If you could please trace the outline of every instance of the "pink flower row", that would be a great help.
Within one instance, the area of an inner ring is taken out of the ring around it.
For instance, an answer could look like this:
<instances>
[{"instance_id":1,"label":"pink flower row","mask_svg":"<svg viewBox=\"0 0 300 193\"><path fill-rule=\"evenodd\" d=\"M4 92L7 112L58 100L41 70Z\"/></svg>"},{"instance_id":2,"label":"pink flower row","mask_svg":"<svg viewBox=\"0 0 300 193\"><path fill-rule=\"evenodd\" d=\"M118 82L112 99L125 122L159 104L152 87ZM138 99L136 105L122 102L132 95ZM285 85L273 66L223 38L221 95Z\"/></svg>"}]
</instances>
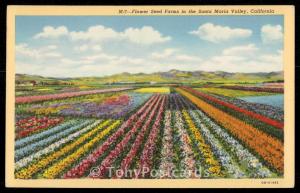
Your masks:
<instances>
[{"instance_id":1,"label":"pink flower row","mask_svg":"<svg viewBox=\"0 0 300 193\"><path fill-rule=\"evenodd\" d=\"M69 92L54 94L42 95L30 96L26 96L16 97L15 103L27 103L39 101L49 100L56 99L60 99L64 98L80 96L85 95L93 94L97 94L109 92L113 92L126 90L133 89L129 87L127 88L115 88L96 90L83 91L73 92Z\"/></svg>"},{"instance_id":2,"label":"pink flower row","mask_svg":"<svg viewBox=\"0 0 300 193\"><path fill-rule=\"evenodd\" d=\"M147 114L158 99L158 97L156 96L152 96L142 107L125 122L122 125L117 131L113 134L101 145L86 158L83 160L76 166L67 172L63 177L64 178L75 178L82 177L84 174L97 160L111 145L113 143L122 135L124 135L126 127L127 128L134 124L133 123L137 121L137 119L142 120L140 119L145 119ZM132 130L129 131L132 133Z\"/></svg>"},{"instance_id":3,"label":"pink flower row","mask_svg":"<svg viewBox=\"0 0 300 193\"><path fill-rule=\"evenodd\" d=\"M161 105L158 113L154 124L153 125L151 132L145 145L143 150L142 155L140 159L139 165L138 174L141 174L141 170L144 168L152 168L152 164L153 156L155 148L156 142L160 127L160 123L161 123L165 106L166 96L165 96Z\"/></svg>"},{"instance_id":4,"label":"pink flower row","mask_svg":"<svg viewBox=\"0 0 300 193\"><path fill-rule=\"evenodd\" d=\"M150 123L152 118L153 118L154 114L160 100L158 97L159 101L156 100L151 107L147 109L147 110L134 125L133 127L127 134L120 143L116 145L115 149L103 160L100 166L101 167L101 171L99 173L97 177L102 177L105 173L107 170L107 168L111 166L114 161L118 156L125 148L128 144L129 141L133 134L137 132L138 128L140 128L147 117L148 117L148 119L146 123L144 125L142 129L145 132ZM132 147L137 146L137 148L139 144L137 143L141 140L137 140L142 134L142 130L137 137ZM122 161L122 165L121 163L122 166L127 157ZM128 158L131 159L129 165L131 162L133 157ZM148 113L151 111L150 115L148 116ZM156 105L153 107L154 103Z\"/></svg>"},{"instance_id":5,"label":"pink flower row","mask_svg":"<svg viewBox=\"0 0 300 193\"><path fill-rule=\"evenodd\" d=\"M125 170L129 168L132 162L134 157L135 157L140 146L141 145L147 131L148 130L152 120L153 120L156 113L160 102L161 102L158 114L157 114L156 118L159 118L161 113L160 110L163 108L165 100L165 97L161 97L159 102L157 103L156 104L148 118L135 140L129 152L123 160L122 159L121 168L123 170ZM157 119L154 124L152 130L156 125Z\"/></svg>"}]
</instances>

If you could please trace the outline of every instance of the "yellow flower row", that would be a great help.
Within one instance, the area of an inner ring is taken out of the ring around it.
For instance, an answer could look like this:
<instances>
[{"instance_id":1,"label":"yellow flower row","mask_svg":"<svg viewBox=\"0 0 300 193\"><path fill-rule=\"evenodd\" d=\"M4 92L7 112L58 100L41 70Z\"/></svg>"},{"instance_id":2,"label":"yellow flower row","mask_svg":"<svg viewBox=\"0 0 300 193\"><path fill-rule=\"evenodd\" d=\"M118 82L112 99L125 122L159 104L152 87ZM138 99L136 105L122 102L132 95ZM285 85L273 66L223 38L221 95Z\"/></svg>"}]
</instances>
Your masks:
<instances>
[{"instance_id":1,"label":"yellow flower row","mask_svg":"<svg viewBox=\"0 0 300 193\"><path fill-rule=\"evenodd\" d=\"M59 111L69 107L69 105L61 105L63 106L55 107L50 107L40 108L34 109L30 109L29 112L32 112L36 114L45 114L45 115L58 113Z\"/></svg>"},{"instance_id":2,"label":"yellow flower row","mask_svg":"<svg viewBox=\"0 0 300 193\"><path fill-rule=\"evenodd\" d=\"M215 174L213 175L221 176L221 167L219 163L214 157L209 145L207 144L206 143L198 128L197 128L186 110L183 110L182 112L189 129L190 129L193 134L195 138L199 143L197 143L198 147L204 158L205 162L209 167L208 169L210 173Z\"/></svg>"},{"instance_id":3,"label":"yellow flower row","mask_svg":"<svg viewBox=\"0 0 300 193\"><path fill-rule=\"evenodd\" d=\"M22 169L15 174L15 177L19 179L28 179L32 177L32 175L33 175L39 171L44 168L52 162L56 160L60 157L71 151L73 149L81 144L89 138L100 130L101 130L106 126L111 123L111 120L107 120L102 123L92 130L86 133L79 138L77 139L73 142L65 146L59 150L55 152L54 152L47 156L34 162L28 166Z\"/></svg>"},{"instance_id":4,"label":"yellow flower row","mask_svg":"<svg viewBox=\"0 0 300 193\"><path fill-rule=\"evenodd\" d=\"M118 120L114 122L114 123L98 134L92 139L90 141L79 148L73 153L56 163L47 169L43 172L42 177L46 178L50 178L50 179L54 178L63 170L68 166L69 166L77 160L91 149L94 145L96 143L109 133L109 132L115 128L120 125L121 121L119 120Z\"/></svg>"},{"instance_id":5,"label":"yellow flower row","mask_svg":"<svg viewBox=\"0 0 300 193\"><path fill-rule=\"evenodd\" d=\"M135 92L146 93L170 93L170 88L168 87L151 87L147 88L142 88L135 90Z\"/></svg>"}]
</instances>

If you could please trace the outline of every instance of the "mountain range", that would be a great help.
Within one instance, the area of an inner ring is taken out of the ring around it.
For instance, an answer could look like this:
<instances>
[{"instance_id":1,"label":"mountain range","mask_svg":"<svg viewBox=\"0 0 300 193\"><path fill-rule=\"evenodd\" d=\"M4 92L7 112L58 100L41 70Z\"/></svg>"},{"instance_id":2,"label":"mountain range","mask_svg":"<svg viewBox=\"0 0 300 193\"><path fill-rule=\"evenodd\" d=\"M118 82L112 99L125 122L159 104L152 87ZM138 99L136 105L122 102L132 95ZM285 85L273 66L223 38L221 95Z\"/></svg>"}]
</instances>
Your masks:
<instances>
[{"instance_id":1,"label":"mountain range","mask_svg":"<svg viewBox=\"0 0 300 193\"><path fill-rule=\"evenodd\" d=\"M123 72L123 73L106 76L98 77L94 76L90 77L64 78L45 77L37 75L16 74L16 81L23 82L33 81L42 82L53 82L57 81L79 83L77 82L86 83L112 84L115 83L143 83L147 82L166 83L187 83L210 82L248 82L279 81L283 81L283 71L273 72L242 73L238 73L219 71L212 72L200 71L184 71L173 69L166 72L144 73L133 73Z\"/></svg>"}]
</instances>

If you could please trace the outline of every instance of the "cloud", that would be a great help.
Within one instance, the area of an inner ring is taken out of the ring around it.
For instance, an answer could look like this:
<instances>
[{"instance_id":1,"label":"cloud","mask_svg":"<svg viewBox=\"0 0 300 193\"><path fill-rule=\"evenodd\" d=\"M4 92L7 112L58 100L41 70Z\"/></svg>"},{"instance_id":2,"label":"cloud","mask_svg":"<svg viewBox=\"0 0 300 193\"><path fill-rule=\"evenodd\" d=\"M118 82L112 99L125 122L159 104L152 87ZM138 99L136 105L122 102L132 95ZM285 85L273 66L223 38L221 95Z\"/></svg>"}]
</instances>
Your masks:
<instances>
[{"instance_id":1,"label":"cloud","mask_svg":"<svg viewBox=\"0 0 300 193\"><path fill-rule=\"evenodd\" d=\"M102 49L103 48L99 45L94 45L90 48L94 51L101 51Z\"/></svg>"},{"instance_id":2,"label":"cloud","mask_svg":"<svg viewBox=\"0 0 300 193\"><path fill-rule=\"evenodd\" d=\"M246 60L246 58L241 56L220 55L221 56L213 56L210 60L217 64L224 63L228 64L237 62L241 62Z\"/></svg>"},{"instance_id":3,"label":"cloud","mask_svg":"<svg viewBox=\"0 0 300 193\"><path fill-rule=\"evenodd\" d=\"M75 46L74 49L75 51L80 52L87 51L88 49L88 45L84 44L83 45Z\"/></svg>"},{"instance_id":4,"label":"cloud","mask_svg":"<svg viewBox=\"0 0 300 193\"><path fill-rule=\"evenodd\" d=\"M83 45L78 45L74 47L74 50L77 52L81 52L90 51L88 50L92 51L97 52L102 50L102 47L99 45L95 45L81 44Z\"/></svg>"},{"instance_id":5,"label":"cloud","mask_svg":"<svg viewBox=\"0 0 300 193\"><path fill-rule=\"evenodd\" d=\"M168 48L166 49L161 52L153 52L151 55L152 58L156 58L157 59L169 57L174 54L177 50L172 48Z\"/></svg>"},{"instance_id":6,"label":"cloud","mask_svg":"<svg viewBox=\"0 0 300 193\"><path fill-rule=\"evenodd\" d=\"M275 64L281 65L283 62L283 52L282 50L278 50L276 54L264 54L260 56L259 57L258 59L263 62L265 62Z\"/></svg>"},{"instance_id":7,"label":"cloud","mask_svg":"<svg viewBox=\"0 0 300 193\"><path fill-rule=\"evenodd\" d=\"M283 69L283 62L282 51L280 50L275 53L261 53L257 51L261 49L259 49L253 44L247 44L249 45L244 45L232 47L223 50L221 54L212 57L206 60L201 63L200 69L208 71L219 71L240 72L262 72L279 71Z\"/></svg>"},{"instance_id":8,"label":"cloud","mask_svg":"<svg viewBox=\"0 0 300 193\"><path fill-rule=\"evenodd\" d=\"M175 68L181 70L194 70L198 68L201 61L201 57L178 53L178 49L169 48L162 51L163 54L169 55L169 57L157 58L153 58L153 53L142 55L138 57L136 56L130 56L126 54L120 54L100 52L101 53L94 54L87 52L81 54L73 57L65 55L63 57L55 59L55 58L44 60L31 60L26 63L27 67L35 70L33 71L26 70L24 66L24 60L16 60L18 68L17 73L33 73L45 76L62 77L87 76L97 76L110 75L125 72L135 73L144 72L148 73L160 71L166 71Z\"/></svg>"},{"instance_id":9,"label":"cloud","mask_svg":"<svg viewBox=\"0 0 300 193\"><path fill-rule=\"evenodd\" d=\"M22 56L35 59L53 58L58 58L62 56L61 53L55 51L51 51L57 48L53 45L45 46L47 47L36 48L32 48L27 45L29 44L22 43L17 45L16 45L15 49L16 53L17 58L18 57Z\"/></svg>"},{"instance_id":10,"label":"cloud","mask_svg":"<svg viewBox=\"0 0 300 193\"><path fill-rule=\"evenodd\" d=\"M145 44L162 43L171 40L171 37L169 36L164 36L158 31L154 29L150 26L145 26L141 28L129 28L124 31L121 36L123 36L130 41L139 44Z\"/></svg>"},{"instance_id":11,"label":"cloud","mask_svg":"<svg viewBox=\"0 0 300 193\"><path fill-rule=\"evenodd\" d=\"M23 43L16 45L15 49L17 57L19 55L21 55L34 58L38 57L39 53L38 54L38 50L34 49L28 47L28 44Z\"/></svg>"},{"instance_id":12,"label":"cloud","mask_svg":"<svg viewBox=\"0 0 300 193\"><path fill-rule=\"evenodd\" d=\"M268 44L272 43L281 42L283 37L282 26L280 25L272 25L269 24L262 26L261 31L261 36L263 43Z\"/></svg>"},{"instance_id":13,"label":"cloud","mask_svg":"<svg viewBox=\"0 0 300 193\"><path fill-rule=\"evenodd\" d=\"M45 76L62 77L89 76L99 76L110 75L125 72L136 73L143 72L150 73L160 71L167 71L171 69L175 69L189 71L201 70L210 71L217 71L217 70L233 72L266 72L282 70L282 51L278 51L275 53L267 53L261 54L259 53L255 56L243 55L241 52L241 55L224 55L222 51L221 54L206 59L202 59L198 56L193 56L176 52L172 56L158 59L152 58L151 54L147 57L137 57L125 55L114 55L106 53L93 54L86 56L81 56L72 58L64 57L59 60L50 59L42 61L40 60L34 60L26 63L22 60L17 60L17 73L33 73Z\"/></svg>"},{"instance_id":14,"label":"cloud","mask_svg":"<svg viewBox=\"0 0 300 193\"><path fill-rule=\"evenodd\" d=\"M44 27L42 32L35 35L34 37L35 39L44 38L59 38L59 37L68 35L68 31L67 27L63 26L60 26L56 28L51 26L46 26Z\"/></svg>"},{"instance_id":15,"label":"cloud","mask_svg":"<svg viewBox=\"0 0 300 193\"><path fill-rule=\"evenodd\" d=\"M85 31L70 31L64 26L60 26L56 28L52 26L44 26L43 31L35 35L34 34L34 39L45 38L58 38L62 36L68 36L70 40L75 41L104 42L102 41L117 40L127 40L130 42L137 44L142 44L147 45L166 42L171 40L171 36L165 36L151 26L144 26L140 28L136 28L130 27L120 32L114 30L114 29L100 25L94 25L96 26L91 26Z\"/></svg>"},{"instance_id":16,"label":"cloud","mask_svg":"<svg viewBox=\"0 0 300 193\"><path fill-rule=\"evenodd\" d=\"M60 53L56 52L49 52L45 53L41 53L40 57L47 58L60 58L62 55Z\"/></svg>"},{"instance_id":17,"label":"cloud","mask_svg":"<svg viewBox=\"0 0 300 193\"><path fill-rule=\"evenodd\" d=\"M42 67L43 69L43 66L39 64L31 63L33 62L27 63L29 62L19 61L17 59L16 64L16 73L29 74L35 74L47 76L46 74L50 72L45 72L44 74Z\"/></svg>"},{"instance_id":18,"label":"cloud","mask_svg":"<svg viewBox=\"0 0 300 193\"><path fill-rule=\"evenodd\" d=\"M50 50L54 50L57 49L57 46L55 45L49 45L46 47Z\"/></svg>"},{"instance_id":19,"label":"cloud","mask_svg":"<svg viewBox=\"0 0 300 193\"><path fill-rule=\"evenodd\" d=\"M65 58L61 58L60 60L61 64L66 65L63 67L67 67L71 68L81 66L79 65L90 64L94 62L92 61L81 59L77 60L64 57Z\"/></svg>"},{"instance_id":20,"label":"cloud","mask_svg":"<svg viewBox=\"0 0 300 193\"><path fill-rule=\"evenodd\" d=\"M104 53L99 53L101 54L96 54L83 57L81 58L84 60L93 61L91 62L102 61L106 61L113 60L117 59L117 56L111 55Z\"/></svg>"},{"instance_id":21,"label":"cloud","mask_svg":"<svg viewBox=\"0 0 300 193\"><path fill-rule=\"evenodd\" d=\"M104 40L119 39L119 33L115 31L111 28L107 28L107 27L100 25L96 25L98 26L92 26L87 29L87 31L74 31L70 32L70 36L71 40L76 41L84 40L95 41L100 42Z\"/></svg>"},{"instance_id":22,"label":"cloud","mask_svg":"<svg viewBox=\"0 0 300 193\"><path fill-rule=\"evenodd\" d=\"M144 59L140 58L136 58L125 56L120 56L122 57L117 57L117 59L111 61L112 64L116 65L120 64L118 65L136 65L143 64L145 62Z\"/></svg>"},{"instance_id":23,"label":"cloud","mask_svg":"<svg viewBox=\"0 0 300 193\"><path fill-rule=\"evenodd\" d=\"M175 60L181 61L184 62L200 62L203 60L199 57L194 56L183 54L181 55L177 55L175 56Z\"/></svg>"},{"instance_id":24,"label":"cloud","mask_svg":"<svg viewBox=\"0 0 300 193\"><path fill-rule=\"evenodd\" d=\"M114 64L114 65L119 64L130 65L135 64L142 64L144 61L144 59L140 58L130 57L126 56L122 56L112 55L104 53L99 53L101 54L89 55L91 56L82 57L81 60L85 61L89 61L89 63L92 63L99 64L99 62ZM122 68L125 66L119 66Z\"/></svg>"},{"instance_id":25,"label":"cloud","mask_svg":"<svg viewBox=\"0 0 300 193\"><path fill-rule=\"evenodd\" d=\"M225 55L229 56L244 55L251 55L255 53L258 49L255 45L256 44L247 44L249 45L236 46L228 48L223 50L222 54Z\"/></svg>"},{"instance_id":26,"label":"cloud","mask_svg":"<svg viewBox=\"0 0 300 193\"><path fill-rule=\"evenodd\" d=\"M196 56L194 56L186 54L181 54L179 51L179 49L171 48L167 48L160 52L155 52L151 53L150 58L153 59L158 59L161 61L176 63L179 62L183 63L184 62L199 62L203 60L200 57Z\"/></svg>"},{"instance_id":27,"label":"cloud","mask_svg":"<svg viewBox=\"0 0 300 193\"><path fill-rule=\"evenodd\" d=\"M114 28L100 25L96 25L85 28L73 30L56 26L54 27L49 26L39 33L34 36L36 39L25 44L16 44L16 61L18 73L33 73L45 76L63 77L86 76L102 76L125 72L136 73L143 72L148 73L173 69L192 71L198 70L213 71L218 70L236 72L268 72L282 69L282 51L273 52L270 50L282 49L279 44L271 49L265 47L270 46L259 44L255 38L251 43L233 46L217 51L226 44L210 44L211 49L205 49L206 44L193 45L186 47L180 38L174 40L174 44L163 44L174 39L163 32L150 26L128 27L118 31ZM211 23L202 24L196 31L189 32L204 40L216 43L228 41L237 38L245 38L252 35L252 31L248 29L234 28L227 26L216 25ZM194 39L193 35L188 35L188 38ZM58 45L57 39L52 39L60 37ZM148 46L153 44L158 44L154 46Z\"/></svg>"},{"instance_id":28,"label":"cloud","mask_svg":"<svg viewBox=\"0 0 300 193\"><path fill-rule=\"evenodd\" d=\"M226 41L233 39L240 38L246 38L252 35L252 30L248 29L236 28L231 28L228 26L215 25L212 23L206 23L202 25L196 30L188 32L190 33L190 34L198 36L200 39L208 41L215 43L218 43Z\"/></svg>"}]
</instances>

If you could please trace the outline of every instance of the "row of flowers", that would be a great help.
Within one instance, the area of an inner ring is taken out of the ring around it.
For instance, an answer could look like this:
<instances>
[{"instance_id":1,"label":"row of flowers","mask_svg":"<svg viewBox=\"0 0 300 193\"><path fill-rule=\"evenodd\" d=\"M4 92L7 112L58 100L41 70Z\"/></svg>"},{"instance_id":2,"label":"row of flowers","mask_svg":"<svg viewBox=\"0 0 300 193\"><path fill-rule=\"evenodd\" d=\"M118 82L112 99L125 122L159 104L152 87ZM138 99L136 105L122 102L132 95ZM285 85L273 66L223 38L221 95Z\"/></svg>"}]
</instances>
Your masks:
<instances>
[{"instance_id":1,"label":"row of flowers","mask_svg":"<svg viewBox=\"0 0 300 193\"><path fill-rule=\"evenodd\" d=\"M133 133L137 132L138 128L142 127L137 136L134 142L131 146L130 150L122 161L120 167L120 168L124 170L129 168L131 163L132 163L133 159L136 155L139 148L144 138L144 136L147 130L148 130L152 120L153 119L160 104L162 100L162 97L159 97L155 104L154 102L150 113L146 118L146 116L135 124L134 124L132 130L131 128L132 133L128 133L123 139L120 143L117 144L113 151L111 151L109 155L104 159L100 165L102 169L98 177L100 177L104 176L107 170L107 168L111 166L111 165L114 161L125 148L128 144L128 142L130 139Z\"/></svg>"},{"instance_id":2,"label":"row of flowers","mask_svg":"<svg viewBox=\"0 0 300 193\"><path fill-rule=\"evenodd\" d=\"M247 102L243 100L237 98L229 97L222 96L214 94L210 94L213 96L218 99L235 105L241 108L263 115L272 119L278 120L279 122L283 122L284 120L284 113L283 109L269 105L259 103L255 103Z\"/></svg>"},{"instance_id":3,"label":"row of flowers","mask_svg":"<svg viewBox=\"0 0 300 193\"><path fill-rule=\"evenodd\" d=\"M138 167L138 171L143 171L141 170L144 168L152 168L153 166L153 159L154 151L156 147L156 143L158 139L158 135L161 124L163 117L164 110L166 106L166 102L167 98L166 96L163 96L162 102L156 116L155 121L152 126L151 130L143 149L141 156L139 160ZM150 174L148 173L144 173L145 175ZM140 172L138 173L141 174Z\"/></svg>"},{"instance_id":4,"label":"row of flowers","mask_svg":"<svg viewBox=\"0 0 300 193\"><path fill-rule=\"evenodd\" d=\"M214 155L222 166L222 169L226 172L222 172L227 176L237 178L247 177L246 176L246 174L234 160L232 156L225 149L223 145L210 131L203 122L201 117L202 113L202 112L195 107L192 103L188 101L180 95L176 95L178 96L176 97L180 99L180 105L184 109L183 112L186 116L190 115L193 121L197 126L196 126L199 130L199 131L203 136L203 138L205 141L210 147Z\"/></svg>"},{"instance_id":5,"label":"row of flowers","mask_svg":"<svg viewBox=\"0 0 300 193\"><path fill-rule=\"evenodd\" d=\"M120 125L121 121L117 119L117 121L112 122L112 124L92 138L86 143L79 148L74 152L66 157L62 159L61 159L43 172L41 176L44 178L49 178L51 179L56 177L57 176L68 167L70 167L74 162L82 157L90 151L101 140L106 136L113 130Z\"/></svg>"},{"instance_id":6,"label":"row of flowers","mask_svg":"<svg viewBox=\"0 0 300 193\"><path fill-rule=\"evenodd\" d=\"M277 175L272 172L255 156L246 148L241 144L225 130L219 126L214 122L207 116L196 107L181 96L180 95L181 101L185 104L187 109L190 109L189 113L192 117L195 123L198 125L201 132L205 138L212 148L213 151L222 165L226 170L226 174L232 174L234 178L242 178L246 177L257 178L264 178L271 177ZM241 166L246 169L241 170L238 166ZM235 160L238 162L236 165ZM222 147L228 147L225 149ZM235 158L233 161L233 155Z\"/></svg>"},{"instance_id":7,"label":"row of flowers","mask_svg":"<svg viewBox=\"0 0 300 193\"><path fill-rule=\"evenodd\" d=\"M21 169L15 173L15 177L21 179L27 179L32 178L33 175L46 168L61 157L65 156L74 149L79 148L84 144L89 141L94 135L112 122L112 120L106 120L96 127L90 131L82 135L78 138L70 143L64 146L60 149L54 152L49 154L50 155L42 156L41 158L34 161L26 167L25 167Z\"/></svg>"},{"instance_id":8,"label":"row of flowers","mask_svg":"<svg viewBox=\"0 0 300 193\"><path fill-rule=\"evenodd\" d=\"M92 129L97 125L100 124L101 121L97 121L92 124L69 135L68 136L61 139L42 149L38 151L36 151L28 156L25 157L16 162L15 163L15 169L18 170L23 167L27 166L30 163L35 159L36 160L40 158L40 157L55 151L57 149L63 145L75 139L81 135Z\"/></svg>"},{"instance_id":9,"label":"row of flowers","mask_svg":"<svg viewBox=\"0 0 300 193\"><path fill-rule=\"evenodd\" d=\"M218 99L212 96L196 90L192 89L188 87L181 87L185 90L197 96L202 97L213 102L223 106L227 107L236 111L240 113L242 113L255 119L263 122L270 125L280 129L283 129L284 125L282 122L278 122L277 120L271 119L260 114L244 109L232 104Z\"/></svg>"},{"instance_id":10,"label":"row of flowers","mask_svg":"<svg viewBox=\"0 0 300 193\"><path fill-rule=\"evenodd\" d=\"M164 130L162 142L161 156L161 160L159 168L162 171L170 171L174 169L175 168L175 164L173 162L174 153L173 148L173 132L171 126L171 116L172 114L170 110L166 110L165 112L164 123ZM166 172L165 175L161 175L160 178L167 178L168 176Z\"/></svg>"},{"instance_id":11,"label":"row of flowers","mask_svg":"<svg viewBox=\"0 0 300 193\"><path fill-rule=\"evenodd\" d=\"M39 133L34 134L30 136L19 139L15 141L15 149L17 149L21 147L22 146L29 145L27 144L35 142L59 132L65 129L73 126L79 123L81 121L77 120L71 120L63 123L54 127L50 128L47 130L43 131Z\"/></svg>"},{"instance_id":12,"label":"row of flowers","mask_svg":"<svg viewBox=\"0 0 300 193\"><path fill-rule=\"evenodd\" d=\"M250 125L251 125L261 131L278 139L282 141L284 140L284 130L280 129L260 121L254 118L248 116L242 113L236 111L232 109L221 105L210 101L204 98L199 98L201 99L209 104L210 104L224 112Z\"/></svg>"},{"instance_id":13,"label":"row of flowers","mask_svg":"<svg viewBox=\"0 0 300 193\"><path fill-rule=\"evenodd\" d=\"M135 127L129 130L129 132L125 135L127 129L132 127L132 125L141 125L142 122L146 119L148 114L152 109L154 104L157 103L158 97L156 96L152 96L135 114L131 115L129 119L123 123L119 129L114 133L102 144L98 147L88 156L84 159L78 164L63 175L63 178L77 178L82 177L89 168L98 161L98 158L119 138L124 135L124 140L130 136L134 133L136 132L134 128L138 129Z\"/></svg>"},{"instance_id":14,"label":"row of flowers","mask_svg":"<svg viewBox=\"0 0 300 193\"><path fill-rule=\"evenodd\" d=\"M184 127L184 123L181 112L180 111L176 111L175 113L175 117L176 121L174 126L176 131L177 137L179 137L181 154L180 156L182 157L180 165L180 169L182 169L186 171L192 171L196 169L196 160L192 147L191 140L187 132Z\"/></svg>"},{"instance_id":15,"label":"row of flowers","mask_svg":"<svg viewBox=\"0 0 300 193\"><path fill-rule=\"evenodd\" d=\"M204 112L227 129L236 137L245 143L249 148L253 150L264 159L267 163L278 171L283 173L283 143L279 140L263 132L224 112L196 97L186 91L182 89L175 89L180 93L191 101Z\"/></svg>"},{"instance_id":16,"label":"row of flowers","mask_svg":"<svg viewBox=\"0 0 300 193\"><path fill-rule=\"evenodd\" d=\"M283 88L279 88L263 87L258 87L242 86L221 86L221 88L231 89L236 90L244 90L248 91L263 92L281 93L285 92Z\"/></svg>"},{"instance_id":17,"label":"row of flowers","mask_svg":"<svg viewBox=\"0 0 300 193\"><path fill-rule=\"evenodd\" d=\"M109 98L113 97L114 98L127 93L123 91L119 91L121 92L111 92L95 94L78 96L74 97L59 99L43 101L36 103L17 104L18 109L20 109L26 112L33 112L37 114L51 114L59 112L62 109L66 108L71 105L81 102L81 103L94 102L99 104L102 103Z\"/></svg>"},{"instance_id":18,"label":"row of flowers","mask_svg":"<svg viewBox=\"0 0 300 193\"><path fill-rule=\"evenodd\" d=\"M208 127L211 130L224 146L230 147L230 152L235 155L236 158L240 165L242 165L247 166L248 170L246 171L248 172L250 177L258 178L262 178L271 177L272 175L271 171L265 166L261 163L259 159L255 156L237 140L229 134L226 130L222 128L211 120L211 119L202 112L199 110L197 110L197 113Z\"/></svg>"},{"instance_id":19,"label":"row of flowers","mask_svg":"<svg viewBox=\"0 0 300 193\"><path fill-rule=\"evenodd\" d=\"M16 122L16 138L20 138L25 137L34 133L39 132L48 128L56 125L62 122L63 122L64 118L62 117L47 117L45 116L41 117L33 116L28 118L22 119Z\"/></svg>"},{"instance_id":20,"label":"row of flowers","mask_svg":"<svg viewBox=\"0 0 300 193\"><path fill-rule=\"evenodd\" d=\"M223 147L219 140L213 136L213 135L207 127L201 122L198 114L196 112L198 111L189 111L190 116L192 117L195 123L198 127L208 145L210 146L213 153L226 172L226 174L225 175L234 177L235 178L241 178L246 177L246 175L244 171L237 165L232 157Z\"/></svg>"},{"instance_id":21,"label":"row of flowers","mask_svg":"<svg viewBox=\"0 0 300 193\"><path fill-rule=\"evenodd\" d=\"M80 91L76 92L69 92L54 94L42 95L32 96L28 96L16 97L16 101L15 99L16 104L21 103L29 103L33 102L49 100L66 98L79 96L86 95L102 93L110 92L114 92L128 90L133 88L127 87L129 88L126 87L122 88L113 88L97 90Z\"/></svg>"},{"instance_id":22,"label":"row of flowers","mask_svg":"<svg viewBox=\"0 0 300 193\"><path fill-rule=\"evenodd\" d=\"M137 107L144 103L152 94L143 94L131 92L124 94L115 93L115 95L111 95L106 97L101 96L101 100L97 101L93 100L87 100L83 102L82 100L74 101L67 101L69 100L63 101L51 102L51 104L46 103L43 105L33 105L29 108L27 108L27 112L38 114L52 114L66 116L79 116L86 117L105 118L103 119L110 118L116 118L116 119L125 117Z\"/></svg>"},{"instance_id":23,"label":"row of flowers","mask_svg":"<svg viewBox=\"0 0 300 193\"><path fill-rule=\"evenodd\" d=\"M170 88L168 87L150 87L146 88L140 88L135 90L135 92L148 93L170 93Z\"/></svg>"},{"instance_id":24,"label":"row of flowers","mask_svg":"<svg viewBox=\"0 0 300 193\"><path fill-rule=\"evenodd\" d=\"M117 105L128 104L130 100L130 99L129 95L123 95L119 96L115 96L107 98L104 102L105 105Z\"/></svg>"},{"instance_id":25,"label":"row of flowers","mask_svg":"<svg viewBox=\"0 0 300 193\"><path fill-rule=\"evenodd\" d=\"M122 95L112 100L109 97L108 101L104 101L104 102L99 104L94 102L80 103L74 104L68 108L66 108L60 111L59 114L63 115L80 116L90 117L107 118L122 118L128 115L133 110L137 107L144 103L148 98L149 100L150 95L146 94L142 94L132 93L129 95Z\"/></svg>"},{"instance_id":26,"label":"row of flowers","mask_svg":"<svg viewBox=\"0 0 300 193\"><path fill-rule=\"evenodd\" d=\"M179 169L183 171L193 171L195 170L197 165L196 160L192 146L192 142L184 126L184 122L183 117L179 108L179 107L176 95L172 94L171 99L173 100L170 102L171 106L170 108L174 110L174 114L173 112L174 118L174 138L177 138L179 143L179 147L180 149L178 153L177 151L177 155L179 152L180 166L175 169Z\"/></svg>"},{"instance_id":27,"label":"row of flowers","mask_svg":"<svg viewBox=\"0 0 300 193\"><path fill-rule=\"evenodd\" d=\"M202 112L198 109L191 103L186 100L182 97L180 97L182 101L187 107L187 109L190 109L189 112L195 123L198 125L206 140L211 146L214 153L218 158L223 167L228 171L226 172L232 174L235 178L250 177L270 177L272 174L268 168L267 168L254 156L236 140L226 132L226 131L216 124ZM245 172L240 169L235 162L233 156L235 156L238 160L238 164L246 166L250 169ZM223 147L229 147L231 150L227 150ZM233 151L236 155L232 155Z\"/></svg>"},{"instance_id":28,"label":"row of flowers","mask_svg":"<svg viewBox=\"0 0 300 193\"><path fill-rule=\"evenodd\" d=\"M39 141L35 142L31 144L26 145L18 149L16 149L15 154L15 160L17 161L25 156L26 156L34 152L38 151L46 146L47 146L62 138L67 136L75 132L92 123L94 121L92 120L87 120L75 126L74 126L61 131L61 132L58 133L50 136Z\"/></svg>"},{"instance_id":29,"label":"row of flowers","mask_svg":"<svg viewBox=\"0 0 300 193\"><path fill-rule=\"evenodd\" d=\"M214 156L212 151L211 150L210 146L206 143L203 137L203 136L196 127L193 121L185 109L182 112L186 122L188 126L188 129L192 132L194 137L197 142L197 145L204 159L205 165L207 165L209 173L216 177L221 176L222 176L221 171L221 167L219 163Z\"/></svg>"}]
</instances>

